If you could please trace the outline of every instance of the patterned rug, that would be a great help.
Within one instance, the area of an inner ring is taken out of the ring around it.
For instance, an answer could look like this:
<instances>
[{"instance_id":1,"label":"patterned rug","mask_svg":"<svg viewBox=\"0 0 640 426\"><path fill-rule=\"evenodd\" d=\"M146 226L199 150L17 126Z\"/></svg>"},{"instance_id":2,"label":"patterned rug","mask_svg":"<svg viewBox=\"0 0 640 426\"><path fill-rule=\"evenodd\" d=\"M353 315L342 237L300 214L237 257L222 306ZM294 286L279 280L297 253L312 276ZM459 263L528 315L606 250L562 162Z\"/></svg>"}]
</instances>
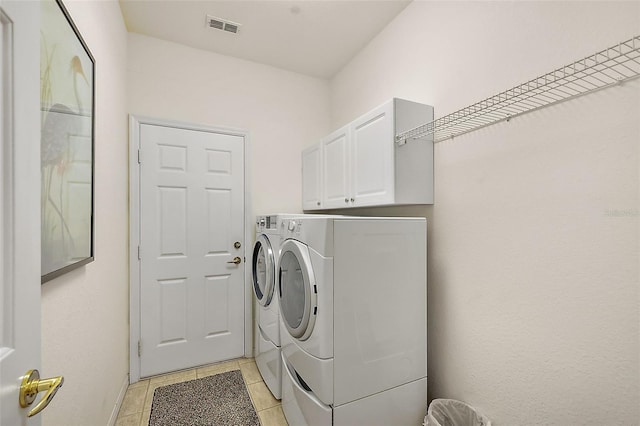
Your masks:
<instances>
[{"instance_id":1,"label":"patterned rug","mask_svg":"<svg viewBox=\"0 0 640 426\"><path fill-rule=\"evenodd\" d=\"M188 426L233 425L261 425L248 393L241 371L236 370L203 378L156 388L154 394L152 404L149 426Z\"/></svg>"}]
</instances>

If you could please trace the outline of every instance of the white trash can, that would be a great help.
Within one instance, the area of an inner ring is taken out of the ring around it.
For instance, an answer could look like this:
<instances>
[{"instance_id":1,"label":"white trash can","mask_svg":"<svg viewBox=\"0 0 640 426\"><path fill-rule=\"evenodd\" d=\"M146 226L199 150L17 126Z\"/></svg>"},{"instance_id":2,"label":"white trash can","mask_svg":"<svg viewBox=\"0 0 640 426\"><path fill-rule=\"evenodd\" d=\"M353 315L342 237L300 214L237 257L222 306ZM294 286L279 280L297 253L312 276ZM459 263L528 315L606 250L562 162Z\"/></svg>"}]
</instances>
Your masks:
<instances>
[{"instance_id":1,"label":"white trash can","mask_svg":"<svg viewBox=\"0 0 640 426\"><path fill-rule=\"evenodd\" d=\"M423 426L491 426L491 421L467 404L460 401L449 399L434 399L428 407L427 415L424 420Z\"/></svg>"}]
</instances>

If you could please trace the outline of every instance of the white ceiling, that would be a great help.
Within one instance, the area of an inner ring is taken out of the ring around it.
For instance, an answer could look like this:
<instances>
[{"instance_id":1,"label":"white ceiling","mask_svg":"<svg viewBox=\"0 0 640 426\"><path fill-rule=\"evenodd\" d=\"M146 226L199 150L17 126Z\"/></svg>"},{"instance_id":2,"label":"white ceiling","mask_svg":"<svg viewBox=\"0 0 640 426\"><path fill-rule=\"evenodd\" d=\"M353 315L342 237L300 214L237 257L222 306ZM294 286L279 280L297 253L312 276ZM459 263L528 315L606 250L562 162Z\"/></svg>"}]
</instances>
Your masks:
<instances>
[{"instance_id":1,"label":"white ceiling","mask_svg":"<svg viewBox=\"0 0 640 426\"><path fill-rule=\"evenodd\" d=\"M316 77L329 78L337 72L409 4L411 0L223 0L200 1L179 0L119 0L128 31L146 35L226 55L257 62ZM241 24L240 31L236 34L210 28L206 24L206 14Z\"/></svg>"}]
</instances>

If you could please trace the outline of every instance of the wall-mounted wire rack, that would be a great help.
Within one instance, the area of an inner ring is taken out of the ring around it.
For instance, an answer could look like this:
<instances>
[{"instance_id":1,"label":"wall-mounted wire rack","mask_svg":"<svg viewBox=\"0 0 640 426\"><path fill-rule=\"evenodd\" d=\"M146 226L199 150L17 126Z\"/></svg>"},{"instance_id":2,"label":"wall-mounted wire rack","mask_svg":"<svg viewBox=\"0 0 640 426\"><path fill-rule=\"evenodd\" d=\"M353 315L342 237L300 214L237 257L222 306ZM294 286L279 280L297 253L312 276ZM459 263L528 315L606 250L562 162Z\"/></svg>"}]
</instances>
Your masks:
<instances>
[{"instance_id":1,"label":"wall-mounted wire rack","mask_svg":"<svg viewBox=\"0 0 640 426\"><path fill-rule=\"evenodd\" d=\"M630 80L640 76L640 35L548 73L430 122L397 135L395 143L402 144L411 140L433 135L434 142L439 142L531 111Z\"/></svg>"}]
</instances>

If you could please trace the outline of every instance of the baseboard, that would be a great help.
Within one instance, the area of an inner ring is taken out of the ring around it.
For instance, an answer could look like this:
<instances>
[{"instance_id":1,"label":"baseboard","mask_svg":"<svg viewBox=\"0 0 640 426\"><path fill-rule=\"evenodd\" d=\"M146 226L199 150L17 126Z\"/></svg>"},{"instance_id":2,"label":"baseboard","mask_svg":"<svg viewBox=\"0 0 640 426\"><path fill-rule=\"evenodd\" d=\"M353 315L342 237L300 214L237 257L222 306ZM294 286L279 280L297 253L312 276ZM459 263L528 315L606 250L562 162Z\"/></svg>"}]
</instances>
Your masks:
<instances>
[{"instance_id":1,"label":"baseboard","mask_svg":"<svg viewBox=\"0 0 640 426\"><path fill-rule=\"evenodd\" d=\"M129 375L127 374L124 379L114 407L112 411L111 415L109 419L108 426L115 426L117 419L118 414L121 407L127 390L129 385Z\"/></svg>"}]
</instances>

